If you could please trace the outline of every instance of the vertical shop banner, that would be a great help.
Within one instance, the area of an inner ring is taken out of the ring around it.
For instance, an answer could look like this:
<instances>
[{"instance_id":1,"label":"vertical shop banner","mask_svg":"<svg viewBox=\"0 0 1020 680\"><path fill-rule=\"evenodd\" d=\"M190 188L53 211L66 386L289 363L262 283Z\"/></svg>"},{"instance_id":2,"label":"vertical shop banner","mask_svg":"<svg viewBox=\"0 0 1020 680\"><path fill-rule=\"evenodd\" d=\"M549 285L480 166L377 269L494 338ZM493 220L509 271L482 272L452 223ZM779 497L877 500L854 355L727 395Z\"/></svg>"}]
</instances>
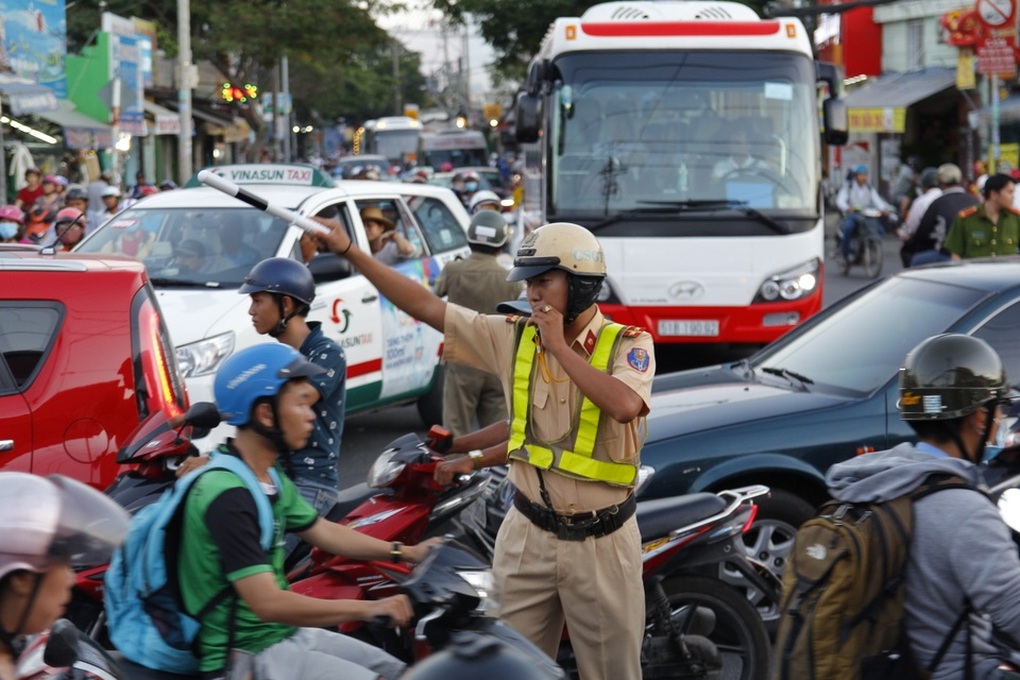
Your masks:
<instances>
[{"instance_id":1,"label":"vertical shop banner","mask_svg":"<svg viewBox=\"0 0 1020 680\"><path fill-rule=\"evenodd\" d=\"M58 98L67 98L65 63L66 51L65 0L0 0L0 66L9 68L18 75L50 87Z\"/></svg>"},{"instance_id":2,"label":"vertical shop banner","mask_svg":"<svg viewBox=\"0 0 1020 680\"><path fill-rule=\"evenodd\" d=\"M145 136L147 132L143 106L144 98L144 88L139 58L138 40L134 36L112 35L111 40L113 55L111 62L114 72L111 77L120 79L120 106L118 124L120 131L136 136Z\"/></svg>"},{"instance_id":3,"label":"vertical shop banner","mask_svg":"<svg viewBox=\"0 0 1020 680\"><path fill-rule=\"evenodd\" d=\"M977 60L977 73L984 75L998 74L1000 78L1011 79L1016 76L1016 63L1014 51L1017 33L1016 0L975 0L975 12L981 24L976 46Z\"/></svg>"}]
</instances>

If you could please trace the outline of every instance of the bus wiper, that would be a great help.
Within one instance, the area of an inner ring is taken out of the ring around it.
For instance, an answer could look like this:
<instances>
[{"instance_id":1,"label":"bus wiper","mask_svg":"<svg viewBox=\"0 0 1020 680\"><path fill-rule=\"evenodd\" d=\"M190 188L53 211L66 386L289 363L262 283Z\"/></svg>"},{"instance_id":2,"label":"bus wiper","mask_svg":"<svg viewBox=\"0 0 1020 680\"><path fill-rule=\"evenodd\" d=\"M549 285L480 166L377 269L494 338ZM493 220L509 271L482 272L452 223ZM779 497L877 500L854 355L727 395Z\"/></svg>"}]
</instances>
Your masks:
<instances>
[{"instance_id":1,"label":"bus wiper","mask_svg":"<svg viewBox=\"0 0 1020 680\"><path fill-rule=\"evenodd\" d=\"M802 388L806 390L806 386L814 384L814 381L803 375L785 368L769 367L762 367L761 370L766 373L783 377L791 382L796 381L800 383Z\"/></svg>"},{"instance_id":2,"label":"bus wiper","mask_svg":"<svg viewBox=\"0 0 1020 680\"><path fill-rule=\"evenodd\" d=\"M616 213L600 221L589 226L589 230L593 232L631 217L666 216L671 216L676 214L677 211L673 206L666 206L643 208L636 208Z\"/></svg>"},{"instance_id":3,"label":"bus wiper","mask_svg":"<svg viewBox=\"0 0 1020 680\"><path fill-rule=\"evenodd\" d=\"M757 220L774 231L781 234L790 234L789 228L755 208L748 205L746 201L717 199L715 200L663 201L638 201L642 203L646 203L664 207L671 207L679 212L688 211L694 212L701 211L714 211L730 209L739 211L748 216Z\"/></svg>"}]
</instances>

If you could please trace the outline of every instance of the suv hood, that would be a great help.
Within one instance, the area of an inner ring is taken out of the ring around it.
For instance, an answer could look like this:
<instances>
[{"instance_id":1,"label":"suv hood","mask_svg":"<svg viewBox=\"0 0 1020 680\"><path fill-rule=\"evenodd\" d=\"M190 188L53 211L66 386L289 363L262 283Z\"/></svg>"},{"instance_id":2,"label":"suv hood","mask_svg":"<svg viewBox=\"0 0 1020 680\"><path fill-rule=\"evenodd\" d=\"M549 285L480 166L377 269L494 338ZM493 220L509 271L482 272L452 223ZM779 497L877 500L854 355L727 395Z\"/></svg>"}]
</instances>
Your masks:
<instances>
[{"instance_id":1,"label":"suv hood","mask_svg":"<svg viewBox=\"0 0 1020 680\"><path fill-rule=\"evenodd\" d=\"M741 379L726 370L719 369L714 382L708 383L704 371L692 372L692 387L678 387L653 393L648 421L649 432L648 441L652 441L737 425L743 426L754 421L792 417L810 411L829 408L847 402L848 398L816 391L812 392L799 391L782 385Z\"/></svg>"}]
</instances>

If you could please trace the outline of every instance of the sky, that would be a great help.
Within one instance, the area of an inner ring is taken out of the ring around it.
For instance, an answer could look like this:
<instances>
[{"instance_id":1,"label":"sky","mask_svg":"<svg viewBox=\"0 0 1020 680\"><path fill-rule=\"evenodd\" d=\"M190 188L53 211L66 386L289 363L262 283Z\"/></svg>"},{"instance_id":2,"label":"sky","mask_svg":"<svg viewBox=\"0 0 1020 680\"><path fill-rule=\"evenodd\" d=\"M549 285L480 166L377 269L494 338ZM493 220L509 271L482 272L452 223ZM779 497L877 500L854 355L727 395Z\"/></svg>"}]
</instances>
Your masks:
<instances>
[{"instance_id":1,"label":"sky","mask_svg":"<svg viewBox=\"0 0 1020 680\"><path fill-rule=\"evenodd\" d=\"M421 54L423 75L427 76L443 70L444 63L449 62L451 71L456 71L459 58L464 52L466 37L469 78L473 101L480 104L491 87L491 81L486 67L494 60L493 50L482 39L476 26L454 27L443 33L443 14L431 8L429 0L410 0L403 3L411 9L377 18L378 24L410 49Z\"/></svg>"}]
</instances>

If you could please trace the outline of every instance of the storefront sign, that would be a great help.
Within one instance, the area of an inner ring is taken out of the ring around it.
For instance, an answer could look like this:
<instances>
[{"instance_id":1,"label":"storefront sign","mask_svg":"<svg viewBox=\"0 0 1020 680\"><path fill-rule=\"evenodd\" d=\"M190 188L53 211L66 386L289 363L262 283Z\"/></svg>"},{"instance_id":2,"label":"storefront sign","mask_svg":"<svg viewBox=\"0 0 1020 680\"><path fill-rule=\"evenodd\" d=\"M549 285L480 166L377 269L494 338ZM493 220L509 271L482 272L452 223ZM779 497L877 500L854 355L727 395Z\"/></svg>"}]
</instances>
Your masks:
<instances>
[{"instance_id":1,"label":"storefront sign","mask_svg":"<svg viewBox=\"0 0 1020 680\"><path fill-rule=\"evenodd\" d=\"M849 108L849 126L851 132L872 132L902 133L905 131L906 111L905 107L886 107L882 108Z\"/></svg>"}]
</instances>

